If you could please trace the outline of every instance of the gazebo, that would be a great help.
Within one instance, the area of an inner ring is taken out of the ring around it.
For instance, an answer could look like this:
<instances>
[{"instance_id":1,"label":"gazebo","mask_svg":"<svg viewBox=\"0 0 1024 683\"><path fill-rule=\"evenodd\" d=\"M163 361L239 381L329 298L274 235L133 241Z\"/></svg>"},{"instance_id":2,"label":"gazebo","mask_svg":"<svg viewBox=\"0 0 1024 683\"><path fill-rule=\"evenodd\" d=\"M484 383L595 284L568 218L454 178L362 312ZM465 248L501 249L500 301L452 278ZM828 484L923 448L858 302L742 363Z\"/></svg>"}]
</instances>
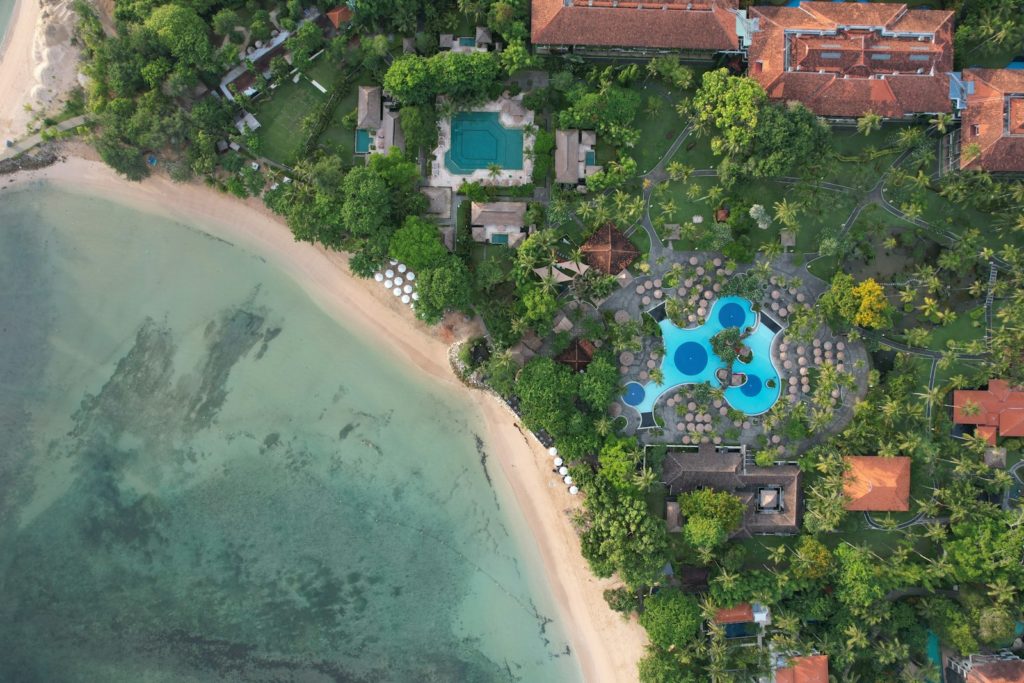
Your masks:
<instances>
[{"instance_id":1,"label":"gazebo","mask_svg":"<svg viewBox=\"0 0 1024 683\"><path fill-rule=\"evenodd\" d=\"M617 275L628 267L639 255L639 250L610 221L600 228L581 247L585 259L589 265L609 275Z\"/></svg>"},{"instance_id":2,"label":"gazebo","mask_svg":"<svg viewBox=\"0 0 1024 683\"><path fill-rule=\"evenodd\" d=\"M567 349L557 356L555 360L570 367L575 372L581 372L589 365L593 358L595 351L595 347L589 340L577 338L576 337Z\"/></svg>"}]
</instances>

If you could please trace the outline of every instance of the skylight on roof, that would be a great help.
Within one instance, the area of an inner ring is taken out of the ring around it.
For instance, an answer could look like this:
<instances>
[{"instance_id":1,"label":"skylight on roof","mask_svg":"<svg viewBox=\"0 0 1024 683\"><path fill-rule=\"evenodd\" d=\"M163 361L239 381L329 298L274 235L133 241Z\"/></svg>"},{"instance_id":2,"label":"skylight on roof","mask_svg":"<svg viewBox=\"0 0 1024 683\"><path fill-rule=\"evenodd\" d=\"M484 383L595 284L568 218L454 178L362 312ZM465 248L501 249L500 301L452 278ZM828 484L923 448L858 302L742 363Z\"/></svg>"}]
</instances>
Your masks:
<instances>
[{"instance_id":1,"label":"skylight on roof","mask_svg":"<svg viewBox=\"0 0 1024 683\"><path fill-rule=\"evenodd\" d=\"M929 61L932 57L929 55L912 54L908 56L908 60L915 61Z\"/></svg>"},{"instance_id":2,"label":"skylight on roof","mask_svg":"<svg viewBox=\"0 0 1024 683\"><path fill-rule=\"evenodd\" d=\"M913 51L930 51L932 47L928 46L918 46L917 45L909 47Z\"/></svg>"},{"instance_id":3,"label":"skylight on roof","mask_svg":"<svg viewBox=\"0 0 1024 683\"><path fill-rule=\"evenodd\" d=\"M842 46L838 44L831 43L829 44L824 44L820 45L820 47L825 48L833 48L837 49L842 47Z\"/></svg>"},{"instance_id":4,"label":"skylight on roof","mask_svg":"<svg viewBox=\"0 0 1024 683\"><path fill-rule=\"evenodd\" d=\"M874 54L871 54L871 59L878 61L887 61L891 59L891 55L886 53L878 53Z\"/></svg>"},{"instance_id":5,"label":"skylight on roof","mask_svg":"<svg viewBox=\"0 0 1024 683\"><path fill-rule=\"evenodd\" d=\"M820 56L824 59L837 59L841 58L841 52L822 52Z\"/></svg>"}]
</instances>

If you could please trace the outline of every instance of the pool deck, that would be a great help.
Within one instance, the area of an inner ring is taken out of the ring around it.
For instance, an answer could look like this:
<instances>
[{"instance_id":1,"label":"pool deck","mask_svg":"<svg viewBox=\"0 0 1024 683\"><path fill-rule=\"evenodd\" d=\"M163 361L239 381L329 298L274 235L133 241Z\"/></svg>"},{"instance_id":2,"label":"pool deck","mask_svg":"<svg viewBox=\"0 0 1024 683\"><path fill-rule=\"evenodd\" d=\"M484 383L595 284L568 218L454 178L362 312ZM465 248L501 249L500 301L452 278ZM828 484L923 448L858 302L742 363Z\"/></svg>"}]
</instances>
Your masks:
<instances>
[{"instance_id":1,"label":"pool deck","mask_svg":"<svg viewBox=\"0 0 1024 683\"><path fill-rule=\"evenodd\" d=\"M532 182L533 159L524 153L533 148L536 136L524 131L523 140L524 158L521 170L502 170L497 177L491 177L490 171L486 168L477 170L469 174L458 174L450 172L445 163L445 156L450 147L451 119L444 119L439 124L439 145L433 152L430 175L426 179L427 186L459 188L463 182L478 182L484 185L504 187L518 186ZM471 111L500 113L500 122L504 127L521 129L533 125L534 113L524 108L522 116L510 115L502 109L508 109L508 103L512 103L512 109L521 106L521 94L513 98L503 98L475 107Z\"/></svg>"},{"instance_id":2,"label":"pool deck","mask_svg":"<svg viewBox=\"0 0 1024 683\"><path fill-rule=\"evenodd\" d=\"M759 308L759 325L769 330L782 328L782 334L773 334L770 352L772 362L782 379L782 392L778 404L806 403L809 413L812 406L810 390L804 392L804 380L812 369L826 362L834 363L853 376L856 386L837 397L834 417L827 427L798 442L784 442L778 432L770 436L770 445L778 450L778 456L782 461L842 430L852 417L852 405L867 392L867 352L863 344L835 335L825 327L819 329L811 343L799 343L788 339L785 334L786 320L797 306L810 306L827 286L790 261L792 257L782 256L774 262L769 287L753 301ZM612 405L611 415L626 418L625 434L635 434L645 443L692 444L704 442L727 444L744 444L755 450L765 433L762 416L750 416L731 410L724 398L715 398L702 410L693 391L695 385L683 385L661 394L648 415L649 423L657 416L664 423L659 430L641 429L641 416L621 400ZM726 265L722 254L710 252L672 252L670 259L652 265L649 273L639 276L600 303L600 309L620 323L640 320L643 313L659 313L668 299L692 300L707 313L721 294L722 285L735 275ZM643 336L639 348L616 352L622 384L649 382L651 369L660 367L664 352L662 338ZM664 280L670 269L680 264L689 272L676 288L669 288ZM691 326L699 323L699 311L695 311Z\"/></svg>"}]
</instances>

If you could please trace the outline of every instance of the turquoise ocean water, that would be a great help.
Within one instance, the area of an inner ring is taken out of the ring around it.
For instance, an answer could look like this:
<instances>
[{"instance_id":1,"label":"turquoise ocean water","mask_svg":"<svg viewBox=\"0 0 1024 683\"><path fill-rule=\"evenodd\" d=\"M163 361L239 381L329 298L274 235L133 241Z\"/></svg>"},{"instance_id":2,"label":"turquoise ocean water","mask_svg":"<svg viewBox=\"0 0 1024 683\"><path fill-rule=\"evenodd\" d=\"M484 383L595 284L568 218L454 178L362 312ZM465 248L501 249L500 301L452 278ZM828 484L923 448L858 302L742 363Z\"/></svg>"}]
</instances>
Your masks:
<instances>
[{"instance_id":1,"label":"turquoise ocean water","mask_svg":"<svg viewBox=\"0 0 1024 683\"><path fill-rule=\"evenodd\" d=\"M581 676L540 574L538 557L494 462L489 462L465 397L446 394L349 333L317 308L297 286L257 256L192 229L117 205L41 187L0 195L0 648L0 681L164 682L193 681L577 681Z\"/></svg>"},{"instance_id":2,"label":"turquoise ocean water","mask_svg":"<svg viewBox=\"0 0 1024 683\"><path fill-rule=\"evenodd\" d=\"M0 45L3 45L6 32L12 16L15 0L0 0Z\"/></svg>"}]
</instances>

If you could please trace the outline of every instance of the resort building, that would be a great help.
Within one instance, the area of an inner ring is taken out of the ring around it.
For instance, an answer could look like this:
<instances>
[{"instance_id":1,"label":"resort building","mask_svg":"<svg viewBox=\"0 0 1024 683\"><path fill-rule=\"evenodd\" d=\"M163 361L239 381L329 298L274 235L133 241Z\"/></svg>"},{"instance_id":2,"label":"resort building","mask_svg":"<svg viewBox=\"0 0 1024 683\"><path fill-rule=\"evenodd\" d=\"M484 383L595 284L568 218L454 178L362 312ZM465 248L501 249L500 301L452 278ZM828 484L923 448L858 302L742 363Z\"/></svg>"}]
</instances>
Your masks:
<instances>
[{"instance_id":1,"label":"resort building","mask_svg":"<svg viewBox=\"0 0 1024 683\"><path fill-rule=\"evenodd\" d=\"M1014 654L1006 651L1000 653L971 655L967 657L952 657L947 661L944 673L944 679L946 683L1021 683L1024 679L1024 661Z\"/></svg>"},{"instance_id":2,"label":"resort building","mask_svg":"<svg viewBox=\"0 0 1024 683\"><path fill-rule=\"evenodd\" d=\"M290 63L290 56L285 53L285 42L292 33L286 31L278 31L268 43L250 47L241 62L228 72L222 79L219 86L221 93L230 101L235 101L235 92L253 98L261 89L263 84L256 74L260 75L264 81L271 78L270 67L272 60L277 57L282 56Z\"/></svg>"},{"instance_id":3,"label":"resort building","mask_svg":"<svg viewBox=\"0 0 1024 683\"><path fill-rule=\"evenodd\" d=\"M871 456L848 456L843 459L847 465L847 470L844 476L844 494L849 500L845 506L848 511L883 512L904 512L909 511L911 477L911 458L903 456L893 457Z\"/></svg>"},{"instance_id":4,"label":"resort building","mask_svg":"<svg viewBox=\"0 0 1024 683\"><path fill-rule=\"evenodd\" d=\"M626 269L639 255L639 251L635 245L616 228L613 224L609 222L595 232L581 247L587 264L609 275L618 275Z\"/></svg>"},{"instance_id":5,"label":"resort building","mask_svg":"<svg viewBox=\"0 0 1024 683\"><path fill-rule=\"evenodd\" d=\"M471 205L471 216L470 220L472 239L477 242L482 242L505 245L513 248L518 246L525 238L527 234L525 224L526 204L522 202L513 202L506 201L502 202L479 203L474 201Z\"/></svg>"},{"instance_id":6,"label":"resort building","mask_svg":"<svg viewBox=\"0 0 1024 683\"><path fill-rule=\"evenodd\" d=\"M336 32L341 30L343 26L347 26L351 21L353 15L351 9L345 6L339 6L327 11L325 15L326 19Z\"/></svg>"},{"instance_id":7,"label":"resort building","mask_svg":"<svg viewBox=\"0 0 1024 683\"><path fill-rule=\"evenodd\" d=\"M701 444L697 451L673 452L666 456L663 466L663 480L669 491L669 497L675 499L681 494L700 489L707 488L731 493L740 499L745 509L740 529L733 534L733 538L744 538L759 535L773 534L786 535L799 533L802 510L800 487L801 474L798 467L789 465L764 468L746 464L744 456L739 452L719 449L711 444ZM676 524L681 527L676 506Z\"/></svg>"},{"instance_id":8,"label":"resort building","mask_svg":"<svg viewBox=\"0 0 1024 683\"><path fill-rule=\"evenodd\" d=\"M531 39L536 51L541 54L568 52L597 56L651 56L659 54L675 54L694 59L708 59L717 53L740 50L741 38L736 29L742 23L737 0L659 0L655 2L643 2L636 0L532 0Z\"/></svg>"},{"instance_id":9,"label":"resort building","mask_svg":"<svg viewBox=\"0 0 1024 683\"><path fill-rule=\"evenodd\" d=\"M983 170L995 173L1024 173L1024 70L1010 69L968 69L951 75L951 92L961 112L961 126L958 139L959 167L964 170Z\"/></svg>"},{"instance_id":10,"label":"resort building","mask_svg":"<svg viewBox=\"0 0 1024 683\"><path fill-rule=\"evenodd\" d=\"M754 645L760 645L765 627L771 625L771 614L769 608L758 603L741 603L732 607L717 610L712 620L715 624L724 627L724 636L731 641L741 641L745 644Z\"/></svg>"},{"instance_id":11,"label":"resort building","mask_svg":"<svg viewBox=\"0 0 1024 683\"><path fill-rule=\"evenodd\" d=\"M493 47L493 42L490 29L482 26L477 26L475 36L456 37L452 34L440 34L439 39L439 49L444 50L461 53L484 52L488 51Z\"/></svg>"},{"instance_id":12,"label":"resort building","mask_svg":"<svg viewBox=\"0 0 1024 683\"><path fill-rule=\"evenodd\" d=\"M996 445L998 436L1009 437L1024 437L1024 391L1011 387L1007 381L994 379L989 382L987 390L955 390L953 396L953 422L959 425L973 425L976 435L992 445Z\"/></svg>"},{"instance_id":13,"label":"resort building","mask_svg":"<svg viewBox=\"0 0 1024 683\"><path fill-rule=\"evenodd\" d=\"M904 3L844 3L805 1L795 7L756 6L749 10L752 33L748 59L748 75L759 82L773 100L800 102L813 112L826 117L852 119L871 112L891 120L951 111L949 75L953 68L953 11L909 9Z\"/></svg>"},{"instance_id":14,"label":"resort building","mask_svg":"<svg viewBox=\"0 0 1024 683\"><path fill-rule=\"evenodd\" d=\"M829 683L829 659L827 655L818 655L803 656L788 658L778 656L772 679L773 683Z\"/></svg>"},{"instance_id":15,"label":"resort building","mask_svg":"<svg viewBox=\"0 0 1024 683\"><path fill-rule=\"evenodd\" d=\"M590 175L603 169L596 162L596 133L592 131L583 131L575 129L555 130L555 167L556 181L561 184L578 186Z\"/></svg>"},{"instance_id":16,"label":"resort building","mask_svg":"<svg viewBox=\"0 0 1024 683\"><path fill-rule=\"evenodd\" d=\"M363 86L358 87L355 153L361 155L376 153L387 153L393 146L404 150L404 136L401 129L398 112L389 108L383 98L383 92L380 86Z\"/></svg>"}]
</instances>

